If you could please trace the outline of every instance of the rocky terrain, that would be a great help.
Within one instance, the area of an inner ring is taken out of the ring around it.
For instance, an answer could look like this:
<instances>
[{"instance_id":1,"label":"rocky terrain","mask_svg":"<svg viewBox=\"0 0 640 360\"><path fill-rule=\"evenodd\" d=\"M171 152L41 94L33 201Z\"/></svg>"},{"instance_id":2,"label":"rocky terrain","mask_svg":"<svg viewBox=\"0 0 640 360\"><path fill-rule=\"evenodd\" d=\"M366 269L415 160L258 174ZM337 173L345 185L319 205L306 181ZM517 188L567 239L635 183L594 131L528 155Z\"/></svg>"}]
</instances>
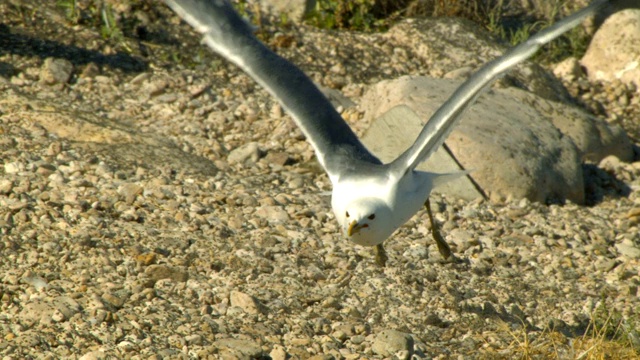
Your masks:
<instances>
[{"instance_id":1,"label":"rocky terrain","mask_svg":"<svg viewBox=\"0 0 640 360\"><path fill-rule=\"evenodd\" d=\"M220 358L324 359L407 358L597 358L603 354L622 359L636 358L640 344L640 162L638 157L640 97L636 86L618 82L593 82L584 77L566 82L575 102L603 119L623 125L637 149L634 161L625 163L611 157L584 165L586 191L593 203L587 206L572 203L548 205L518 199L497 205L483 200L469 202L434 194L432 200L442 231L454 251L456 259L444 262L431 238L427 214L420 212L385 243L390 259L384 269L375 264L372 250L349 243L340 236L330 205L330 182L315 160L312 149L281 107L249 78L199 45L199 38L167 8L152 2L113 2L115 14L126 14L138 24L106 38L99 28L70 21L54 3L35 6L30 1L0 0L0 333L0 354L3 359ZM405 75L444 76L447 72L413 53L419 44L398 43L381 35L325 32L302 26L264 27L259 35L274 49L303 68L318 84L338 90L356 103L367 85ZM360 135L368 128L360 108L343 108L344 117Z\"/></svg>"}]
</instances>

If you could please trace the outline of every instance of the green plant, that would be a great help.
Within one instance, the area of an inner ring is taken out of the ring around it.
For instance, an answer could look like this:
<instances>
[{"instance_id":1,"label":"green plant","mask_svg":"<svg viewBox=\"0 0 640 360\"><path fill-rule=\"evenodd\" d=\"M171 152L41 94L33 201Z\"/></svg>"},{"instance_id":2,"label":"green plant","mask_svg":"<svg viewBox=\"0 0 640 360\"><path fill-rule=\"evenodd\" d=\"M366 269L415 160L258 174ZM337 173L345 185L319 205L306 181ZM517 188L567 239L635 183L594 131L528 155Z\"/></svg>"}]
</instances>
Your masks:
<instances>
[{"instance_id":1,"label":"green plant","mask_svg":"<svg viewBox=\"0 0 640 360\"><path fill-rule=\"evenodd\" d=\"M489 32L503 39L513 46L525 41L533 34L553 24L563 14L562 8L567 5L567 0L543 1L535 0L532 4L532 10L528 13L517 16L517 26L513 26L513 17L505 16L505 10L514 4L504 5L503 0L499 0L495 5L487 7L484 25ZM538 61L550 63L559 61L568 55L579 57L585 52L589 42L589 37L582 28L576 27L563 35L548 45L534 57ZM511 26L506 25L511 22Z\"/></svg>"},{"instance_id":2,"label":"green plant","mask_svg":"<svg viewBox=\"0 0 640 360\"><path fill-rule=\"evenodd\" d=\"M80 18L80 11L77 5L77 0L57 0L55 5L63 10L68 21L72 24L77 24Z\"/></svg>"},{"instance_id":3,"label":"green plant","mask_svg":"<svg viewBox=\"0 0 640 360\"><path fill-rule=\"evenodd\" d=\"M625 318L618 310L608 307L604 298L590 316L588 323L582 332L578 326L572 330L555 328L555 322L551 322L545 327L540 330L528 326L525 322L517 325L510 323L502 322L498 323L497 330L492 337L507 339L506 347L485 344L481 350L482 357L491 358L536 359L572 359L576 360L627 359L640 359L640 319L633 316Z\"/></svg>"},{"instance_id":4,"label":"green plant","mask_svg":"<svg viewBox=\"0 0 640 360\"><path fill-rule=\"evenodd\" d=\"M119 27L113 10L111 6L103 4L100 11L102 20L101 33L103 38L107 39L111 39L122 40L123 36L122 30Z\"/></svg>"},{"instance_id":5,"label":"green plant","mask_svg":"<svg viewBox=\"0 0 640 360\"><path fill-rule=\"evenodd\" d=\"M637 341L640 334L640 319L634 318L630 318L626 319L618 310L609 308L606 303L606 298L603 296L599 306L595 310L593 314L591 323L585 334L595 339L600 339L603 341L615 342L625 347L631 348L637 357L640 346Z\"/></svg>"},{"instance_id":6,"label":"green plant","mask_svg":"<svg viewBox=\"0 0 640 360\"><path fill-rule=\"evenodd\" d=\"M506 40L513 46L515 46L525 41L533 35L536 32L546 27L542 21L539 21L531 24L527 23L523 24L520 28L513 30L509 30L509 36L502 36ZM503 32L504 35L507 32Z\"/></svg>"},{"instance_id":7,"label":"green plant","mask_svg":"<svg viewBox=\"0 0 640 360\"><path fill-rule=\"evenodd\" d=\"M380 30L384 29L387 24L386 19L377 19L374 15L372 11L375 5L375 0L357 0L353 1L343 0L317 0L316 7L312 13L308 17L307 21L316 27L328 29L344 29L364 31Z\"/></svg>"}]
</instances>

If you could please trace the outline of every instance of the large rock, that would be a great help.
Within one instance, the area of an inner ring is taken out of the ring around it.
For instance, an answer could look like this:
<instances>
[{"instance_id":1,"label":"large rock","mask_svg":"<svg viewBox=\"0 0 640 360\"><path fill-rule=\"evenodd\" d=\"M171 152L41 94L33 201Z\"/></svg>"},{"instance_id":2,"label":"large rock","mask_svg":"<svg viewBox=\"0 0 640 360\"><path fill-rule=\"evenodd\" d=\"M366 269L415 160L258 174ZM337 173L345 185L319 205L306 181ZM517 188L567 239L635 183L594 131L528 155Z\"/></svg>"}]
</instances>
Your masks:
<instances>
[{"instance_id":1,"label":"large rock","mask_svg":"<svg viewBox=\"0 0 640 360\"><path fill-rule=\"evenodd\" d=\"M618 79L626 83L634 83L640 90L640 9L627 9L614 14L606 20L594 36L588 49L581 62L587 71L589 79L611 81Z\"/></svg>"},{"instance_id":2,"label":"large rock","mask_svg":"<svg viewBox=\"0 0 640 360\"><path fill-rule=\"evenodd\" d=\"M514 88L494 89L484 93L463 117L446 142L456 158L465 169L472 170L471 176L479 185L492 201L498 202L514 198L527 198L533 201L546 202L568 199L576 203L584 203L583 174L581 164L586 160L596 162L608 155L614 155L623 160L630 160L633 154L629 140L621 129L609 126L603 122L573 107L540 98L530 93ZM368 147L385 161L391 160L413 143L424 123L460 84L460 81L422 77L403 77L397 80L381 82L369 88L361 100L361 106L365 111L365 117L375 119L397 105L407 105L419 116L420 124L415 120L395 125L399 130L389 131L389 124L380 124L380 120L375 120L363 140ZM435 168L427 162L423 167L429 169ZM386 145L382 149L379 144L398 144L391 147Z\"/></svg>"}]
</instances>

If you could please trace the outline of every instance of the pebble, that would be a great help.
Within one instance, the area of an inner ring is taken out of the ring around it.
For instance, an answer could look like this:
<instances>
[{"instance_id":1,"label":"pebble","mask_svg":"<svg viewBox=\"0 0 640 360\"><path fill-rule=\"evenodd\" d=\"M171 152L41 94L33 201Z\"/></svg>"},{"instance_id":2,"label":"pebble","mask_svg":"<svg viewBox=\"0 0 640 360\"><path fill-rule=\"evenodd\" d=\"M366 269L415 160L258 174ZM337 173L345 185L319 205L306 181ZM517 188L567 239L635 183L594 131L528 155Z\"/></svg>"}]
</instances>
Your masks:
<instances>
[{"instance_id":1,"label":"pebble","mask_svg":"<svg viewBox=\"0 0 640 360\"><path fill-rule=\"evenodd\" d=\"M133 183L124 183L118 187L118 192L124 199L127 204L132 204L134 201L137 195L141 194L143 189L140 185Z\"/></svg>"},{"instance_id":2,"label":"pebble","mask_svg":"<svg viewBox=\"0 0 640 360\"><path fill-rule=\"evenodd\" d=\"M269 355L272 360L285 360L287 359L287 355L286 351L283 346L279 345L275 345L269 354Z\"/></svg>"},{"instance_id":3,"label":"pebble","mask_svg":"<svg viewBox=\"0 0 640 360\"><path fill-rule=\"evenodd\" d=\"M230 296L230 302L231 306L239 307L240 308L247 313L252 314L262 314L267 313L267 308L263 305L256 299L250 295L242 292L236 291L231 291Z\"/></svg>"},{"instance_id":4,"label":"pebble","mask_svg":"<svg viewBox=\"0 0 640 360\"><path fill-rule=\"evenodd\" d=\"M640 247L632 241L628 239L626 239L622 242L615 245L618 252L622 255L629 258L634 259L640 259Z\"/></svg>"},{"instance_id":5,"label":"pebble","mask_svg":"<svg viewBox=\"0 0 640 360\"><path fill-rule=\"evenodd\" d=\"M0 194L5 195L6 195L11 192L11 191L13 187L13 183L11 180L7 179L0 179ZM6 171L6 166L5 168L5 173Z\"/></svg>"},{"instance_id":6,"label":"pebble","mask_svg":"<svg viewBox=\"0 0 640 360\"><path fill-rule=\"evenodd\" d=\"M237 339L228 338L224 339L221 339L214 342L214 346L221 350L223 354L228 354L228 356L235 356L248 359L259 358L263 353L262 348L256 343L252 341Z\"/></svg>"},{"instance_id":7,"label":"pebble","mask_svg":"<svg viewBox=\"0 0 640 360\"><path fill-rule=\"evenodd\" d=\"M250 142L239 147L229 152L229 155L227 156L227 160L230 163L244 163L248 160L254 163L257 162L260 157L260 152L258 144L254 142Z\"/></svg>"},{"instance_id":8,"label":"pebble","mask_svg":"<svg viewBox=\"0 0 640 360\"><path fill-rule=\"evenodd\" d=\"M4 169L5 173L10 174L15 174L25 170L26 169L25 165L21 162L10 162L4 164Z\"/></svg>"},{"instance_id":9,"label":"pebble","mask_svg":"<svg viewBox=\"0 0 640 360\"><path fill-rule=\"evenodd\" d=\"M177 282L183 282L187 281L188 277L188 273L181 268L158 264L159 265L151 265L146 268L144 272L151 279L155 281L166 279L170 279Z\"/></svg>"},{"instance_id":10,"label":"pebble","mask_svg":"<svg viewBox=\"0 0 640 360\"><path fill-rule=\"evenodd\" d=\"M288 222L290 218L288 213L280 206L263 206L256 209L255 215L266 220L270 223L284 223Z\"/></svg>"},{"instance_id":11,"label":"pebble","mask_svg":"<svg viewBox=\"0 0 640 360\"><path fill-rule=\"evenodd\" d=\"M44 63L40 75L40 80L49 85L60 84L64 84L68 82L74 69L73 64L69 60L57 58L47 58Z\"/></svg>"},{"instance_id":12,"label":"pebble","mask_svg":"<svg viewBox=\"0 0 640 360\"><path fill-rule=\"evenodd\" d=\"M372 347L373 352L382 356L397 356L401 351L401 359L409 359L413 352L413 339L409 334L395 330L386 329L376 335Z\"/></svg>"}]
</instances>

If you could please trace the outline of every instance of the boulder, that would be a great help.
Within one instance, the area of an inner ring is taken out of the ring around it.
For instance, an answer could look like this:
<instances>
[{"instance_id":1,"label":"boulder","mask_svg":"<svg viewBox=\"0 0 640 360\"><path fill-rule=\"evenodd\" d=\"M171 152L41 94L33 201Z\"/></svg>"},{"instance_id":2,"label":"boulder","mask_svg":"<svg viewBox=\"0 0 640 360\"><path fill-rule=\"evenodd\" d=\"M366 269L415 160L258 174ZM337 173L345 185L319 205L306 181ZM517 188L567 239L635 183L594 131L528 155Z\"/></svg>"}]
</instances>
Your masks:
<instances>
[{"instance_id":1,"label":"boulder","mask_svg":"<svg viewBox=\"0 0 640 360\"><path fill-rule=\"evenodd\" d=\"M568 200L577 203L584 203L583 177L581 164L585 161L597 162L608 155L614 155L624 161L630 160L633 155L631 144L625 133L618 126L612 126L574 107L541 98L535 95L516 88L487 90L463 116L446 141L455 158L464 169L471 171L471 176L492 201L499 202L509 199L526 198L544 203ZM454 80L407 76L373 85L365 93L359 106L365 111L365 120L375 119L363 139L364 143L384 161L390 161L412 144L424 124L437 109L462 82ZM417 117L398 118L398 124L389 124L379 119L384 113L399 105L406 105L416 113ZM431 159L425 163L423 169L438 169Z\"/></svg>"},{"instance_id":2,"label":"boulder","mask_svg":"<svg viewBox=\"0 0 640 360\"><path fill-rule=\"evenodd\" d=\"M635 83L636 89L640 88L640 9L628 9L616 13L609 17L595 34L587 51L581 61L582 66L584 66L590 79L595 80L602 80L610 82L617 79L625 83Z\"/></svg>"}]
</instances>

